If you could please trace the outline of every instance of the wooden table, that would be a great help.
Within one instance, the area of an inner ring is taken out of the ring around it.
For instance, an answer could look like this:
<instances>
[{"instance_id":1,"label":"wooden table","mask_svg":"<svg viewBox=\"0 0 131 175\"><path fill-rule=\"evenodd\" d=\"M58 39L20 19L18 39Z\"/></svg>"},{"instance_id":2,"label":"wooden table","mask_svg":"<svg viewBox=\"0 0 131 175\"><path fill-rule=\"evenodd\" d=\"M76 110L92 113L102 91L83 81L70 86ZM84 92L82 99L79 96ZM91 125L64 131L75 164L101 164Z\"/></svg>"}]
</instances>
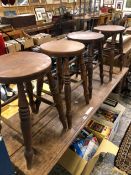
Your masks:
<instances>
[{"instance_id":1,"label":"wooden table","mask_svg":"<svg viewBox=\"0 0 131 175\"><path fill-rule=\"evenodd\" d=\"M31 80L37 79L42 77L43 79L44 74L46 74L48 78L50 87L53 92L53 96L57 106L57 104L58 104L60 108L61 118L63 122L63 126L65 123L63 116L64 118L64 115L61 107L62 105L61 101L59 101L59 95L55 93L56 89L52 88L54 87L54 83L52 79L51 70L51 58L46 55L38 53L28 52L16 52L11 54L7 54L0 56L0 83L9 84L17 84L18 92L18 102L20 119L20 123L23 136L24 140L25 150L25 156L27 163L27 168L30 169L32 164L33 153L32 144L32 130L31 132L32 126L30 112L27 100L25 94L25 87L29 98L29 103L33 112L35 112L35 103L33 100L33 90L31 82Z\"/></svg>"},{"instance_id":2,"label":"wooden table","mask_svg":"<svg viewBox=\"0 0 131 175\"><path fill-rule=\"evenodd\" d=\"M123 38L122 36L125 29L125 27L116 25L104 25L100 26L94 27L94 30L102 33L105 35L105 39L106 39L111 36L112 38L110 52L111 56L110 57L110 63L109 78L110 82L112 80L113 68L115 57L115 50L116 36L117 34L121 35L119 37L119 53L120 57L119 55L120 65L119 63L120 67L120 70L122 70L123 59L122 55L123 57L122 53L123 55Z\"/></svg>"},{"instance_id":3,"label":"wooden table","mask_svg":"<svg viewBox=\"0 0 131 175\"><path fill-rule=\"evenodd\" d=\"M81 42L85 44L87 47L87 45L89 46L88 49L89 49L88 52L87 67L89 80L89 94L91 99L92 95L92 85L93 69L93 62L94 52L94 48L95 44L98 45L99 56L100 68L100 74L101 84L103 84L103 58L102 53L103 45L103 41L104 35L99 33L93 32L85 32L79 31L81 32L77 32L69 33L67 36L67 38L72 40Z\"/></svg>"},{"instance_id":4,"label":"wooden table","mask_svg":"<svg viewBox=\"0 0 131 175\"><path fill-rule=\"evenodd\" d=\"M87 86L87 82L86 71L82 54L85 48L84 44L78 42L66 40L67 39L62 39L60 40L52 41L41 45L41 50L48 55L57 57L57 73L59 90L60 93L63 87L63 81L64 83L64 87L66 106L66 115L68 123L69 128L73 127L72 126L72 122L71 107L71 92L70 77L69 62L69 58L71 57L78 56L79 58L80 67L81 71L81 77L83 81L83 86L85 99L87 104L89 103L88 92Z\"/></svg>"},{"instance_id":5,"label":"wooden table","mask_svg":"<svg viewBox=\"0 0 131 175\"><path fill-rule=\"evenodd\" d=\"M82 15L84 16L74 16L74 20L76 20L76 26L79 20L80 21L84 21L84 26L83 30L87 30L87 21L88 23L91 19L91 16L87 15ZM89 25L89 27L90 27L90 26Z\"/></svg>"},{"instance_id":6,"label":"wooden table","mask_svg":"<svg viewBox=\"0 0 131 175\"><path fill-rule=\"evenodd\" d=\"M72 129L68 130L68 131L63 133L63 129L58 118L58 115L56 110L49 105L49 109L45 103L43 105L39 114L34 117L33 124L34 122L38 123L32 127L33 137L33 146L37 151L35 156L35 160L33 167L30 171L27 170L25 162L23 156L23 145L19 143L19 140L15 137L16 133L12 130L3 124L3 130L2 134L4 138L11 159L15 165L19 167L19 169L23 171L23 174L30 175L47 175L52 169L76 137L91 118L95 113L114 88L122 79L129 69L124 67L119 74L114 74L111 82L108 81L108 74L106 73L104 78L106 83L101 86L98 80L99 80L98 74L99 72L98 68L94 70L93 85L93 95L89 105L85 105L83 98L83 90L81 86L74 90L74 94L73 92L72 95L73 102L77 101L77 103L73 103L72 109L73 115L73 120ZM17 114L10 118L10 122L15 123L19 129L19 123L17 119L18 115ZM47 114L44 113L46 107L47 109ZM114 71L118 72L118 69L114 68ZM41 118L41 115L45 114L45 116ZM44 107L44 112L43 110Z\"/></svg>"}]
</instances>

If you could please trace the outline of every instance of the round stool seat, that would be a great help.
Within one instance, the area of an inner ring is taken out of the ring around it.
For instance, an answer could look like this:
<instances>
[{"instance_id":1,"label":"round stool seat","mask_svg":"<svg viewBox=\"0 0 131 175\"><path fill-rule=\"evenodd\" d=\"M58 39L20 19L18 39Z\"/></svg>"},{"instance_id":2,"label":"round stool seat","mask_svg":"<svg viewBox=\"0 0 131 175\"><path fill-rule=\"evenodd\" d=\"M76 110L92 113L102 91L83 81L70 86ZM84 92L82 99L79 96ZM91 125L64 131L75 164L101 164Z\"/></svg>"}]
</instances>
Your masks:
<instances>
[{"instance_id":1,"label":"round stool seat","mask_svg":"<svg viewBox=\"0 0 131 175\"><path fill-rule=\"evenodd\" d=\"M103 32L117 33L123 32L125 29L125 27L117 25L104 25L100 26L94 27L94 31L95 30Z\"/></svg>"},{"instance_id":2,"label":"round stool seat","mask_svg":"<svg viewBox=\"0 0 131 175\"><path fill-rule=\"evenodd\" d=\"M81 42L85 43L96 40L103 39L104 37L104 35L99 33L87 31L88 32L81 31L77 31L79 32L73 32L68 34L67 37L69 39L77 41L81 41Z\"/></svg>"},{"instance_id":3,"label":"round stool seat","mask_svg":"<svg viewBox=\"0 0 131 175\"><path fill-rule=\"evenodd\" d=\"M64 57L65 55L65 57L77 55L81 54L81 53L85 48L84 44L74 41L70 41L65 39L61 40L57 40L45 43L40 46L43 52L50 56L58 56L56 57L62 56Z\"/></svg>"},{"instance_id":4,"label":"round stool seat","mask_svg":"<svg viewBox=\"0 0 131 175\"><path fill-rule=\"evenodd\" d=\"M16 53L7 54L0 56L0 82L5 83L15 83L21 80L22 81L26 81L26 79L34 79L38 78L38 74L45 73L50 69L51 65L51 60L49 56L40 53L26 52L14 52Z\"/></svg>"}]
</instances>

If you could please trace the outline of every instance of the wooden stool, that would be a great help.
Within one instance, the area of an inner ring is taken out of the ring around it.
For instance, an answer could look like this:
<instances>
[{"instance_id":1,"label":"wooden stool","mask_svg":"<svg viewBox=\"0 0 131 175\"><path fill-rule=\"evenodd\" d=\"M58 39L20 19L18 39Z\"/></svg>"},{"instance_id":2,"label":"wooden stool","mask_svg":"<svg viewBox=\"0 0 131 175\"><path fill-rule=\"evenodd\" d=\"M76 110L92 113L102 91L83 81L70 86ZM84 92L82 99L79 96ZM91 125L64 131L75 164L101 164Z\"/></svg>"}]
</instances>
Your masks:
<instances>
[{"instance_id":1,"label":"wooden stool","mask_svg":"<svg viewBox=\"0 0 131 175\"><path fill-rule=\"evenodd\" d=\"M64 89L65 93L66 109L66 115L68 123L68 127L71 128L72 126L71 106L71 88L70 84L71 82L70 78L69 63L69 58L74 56L78 56L79 58L80 67L81 71L81 77L83 81L83 86L85 99L87 104L89 103L88 90L87 81L86 70L83 59L82 54L85 48L85 46L81 43L73 41L65 40L67 39L61 39L63 40L59 40L53 41L43 44L40 46L43 52L50 56L54 56L57 57L57 73L59 89L59 91L60 93L63 86L63 78L64 80Z\"/></svg>"},{"instance_id":2,"label":"wooden stool","mask_svg":"<svg viewBox=\"0 0 131 175\"><path fill-rule=\"evenodd\" d=\"M18 101L20 120L21 124L21 128L24 140L25 150L25 156L27 163L27 168L30 169L32 164L33 153L32 146L32 136L31 129L32 125L31 123L30 112L27 100L25 95L25 91L24 88L26 87L29 99L29 101L32 111L34 112L36 111L35 107L35 103L33 99L33 90L31 82L31 80L37 79L42 77L42 79L45 74L47 75L51 91L59 113L60 119L64 127L66 127L66 124L63 112L63 109L61 100L56 88L54 88L54 82L52 78L51 71L51 59L46 55L38 53L28 52L15 52L17 53L10 54L6 54L0 57L0 83L17 84L18 90Z\"/></svg>"},{"instance_id":3,"label":"wooden stool","mask_svg":"<svg viewBox=\"0 0 131 175\"><path fill-rule=\"evenodd\" d=\"M92 95L92 83L93 71L93 67L94 47L97 43L98 47L99 55L99 59L100 65L99 63L100 70L100 74L101 84L103 84L103 58L102 54L103 46L103 41L104 35L102 34L97 33L93 32L87 32L79 31L81 32L77 32L69 33L67 36L67 38L72 40L79 41L83 43L87 46L87 45L89 46L88 55L87 68L88 72L89 86L89 95L91 99Z\"/></svg>"},{"instance_id":4,"label":"wooden stool","mask_svg":"<svg viewBox=\"0 0 131 175\"><path fill-rule=\"evenodd\" d=\"M105 39L110 38L108 37L112 37L111 46L108 50L109 51L110 49L110 63L109 78L110 82L112 80L112 76L113 72L114 61L117 58L119 58L120 62L120 70L122 70L123 58L122 60L123 52L123 39L122 35L125 29L124 27L116 25L105 25L101 26L98 26L94 28L95 31L99 31L105 35ZM119 55L116 56L116 58L115 57L115 51L116 35L119 34Z\"/></svg>"}]
</instances>

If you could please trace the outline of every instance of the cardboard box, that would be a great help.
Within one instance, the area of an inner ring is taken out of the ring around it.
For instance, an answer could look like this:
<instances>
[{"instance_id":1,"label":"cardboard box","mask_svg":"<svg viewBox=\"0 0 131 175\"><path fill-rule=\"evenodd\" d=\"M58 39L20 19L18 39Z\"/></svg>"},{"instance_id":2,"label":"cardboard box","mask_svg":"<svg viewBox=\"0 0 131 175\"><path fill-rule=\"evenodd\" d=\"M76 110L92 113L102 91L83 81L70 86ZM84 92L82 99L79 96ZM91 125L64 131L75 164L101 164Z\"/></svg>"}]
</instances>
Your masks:
<instances>
[{"instance_id":1,"label":"cardboard box","mask_svg":"<svg viewBox=\"0 0 131 175\"><path fill-rule=\"evenodd\" d=\"M106 109L115 113L115 112L119 114L118 115L115 121L113 122L107 120L102 116L99 115L99 118L97 113L96 113L91 120L92 120L99 124L106 127L104 129L106 128L107 132L106 134L106 130L104 133L95 131L90 127L87 126L89 126L89 122L86 127L94 133L97 135L95 136L100 136L100 137L109 139L111 141L114 137L114 136L117 131L121 117L123 114L125 110L125 107L119 103L114 107L110 106L106 104L102 104L101 109ZM111 129L110 133L109 134L109 129Z\"/></svg>"},{"instance_id":2,"label":"cardboard box","mask_svg":"<svg viewBox=\"0 0 131 175\"><path fill-rule=\"evenodd\" d=\"M7 46L8 53L12 53L16 52L16 50L15 45L11 43L5 42L6 48Z\"/></svg>"},{"instance_id":3,"label":"cardboard box","mask_svg":"<svg viewBox=\"0 0 131 175\"><path fill-rule=\"evenodd\" d=\"M18 51L22 50L21 49L21 45L16 41L14 40L11 40L7 41L7 42L14 45L15 46L15 50Z\"/></svg>"},{"instance_id":4,"label":"cardboard box","mask_svg":"<svg viewBox=\"0 0 131 175\"><path fill-rule=\"evenodd\" d=\"M69 172L73 175L90 175L90 174L94 167L101 153L108 153L106 152L116 155L118 151L118 147L106 139L103 139L103 140L100 145L97 151L91 160L87 162L87 161L83 159L70 149L67 150L61 158L59 162L60 165L62 166Z\"/></svg>"},{"instance_id":5,"label":"cardboard box","mask_svg":"<svg viewBox=\"0 0 131 175\"><path fill-rule=\"evenodd\" d=\"M51 35L43 33L39 33L41 34L33 35L32 37L35 45L40 45L44 43L48 42L52 40Z\"/></svg>"}]
</instances>

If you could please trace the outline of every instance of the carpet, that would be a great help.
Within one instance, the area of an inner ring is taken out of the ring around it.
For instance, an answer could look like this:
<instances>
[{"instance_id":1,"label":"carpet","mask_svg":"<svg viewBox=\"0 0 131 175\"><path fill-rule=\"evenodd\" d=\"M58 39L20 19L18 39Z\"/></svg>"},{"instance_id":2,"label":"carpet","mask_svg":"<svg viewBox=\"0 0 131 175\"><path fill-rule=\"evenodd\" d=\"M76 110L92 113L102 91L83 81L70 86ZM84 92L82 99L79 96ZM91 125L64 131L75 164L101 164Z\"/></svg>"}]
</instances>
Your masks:
<instances>
[{"instance_id":1,"label":"carpet","mask_svg":"<svg viewBox=\"0 0 131 175\"><path fill-rule=\"evenodd\" d=\"M126 131L124 136L122 140L117 154L115 160L115 166L121 170L126 172L127 174L131 174L131 124L130 122L129 126Z\"/></svg>"}]
</instances>

